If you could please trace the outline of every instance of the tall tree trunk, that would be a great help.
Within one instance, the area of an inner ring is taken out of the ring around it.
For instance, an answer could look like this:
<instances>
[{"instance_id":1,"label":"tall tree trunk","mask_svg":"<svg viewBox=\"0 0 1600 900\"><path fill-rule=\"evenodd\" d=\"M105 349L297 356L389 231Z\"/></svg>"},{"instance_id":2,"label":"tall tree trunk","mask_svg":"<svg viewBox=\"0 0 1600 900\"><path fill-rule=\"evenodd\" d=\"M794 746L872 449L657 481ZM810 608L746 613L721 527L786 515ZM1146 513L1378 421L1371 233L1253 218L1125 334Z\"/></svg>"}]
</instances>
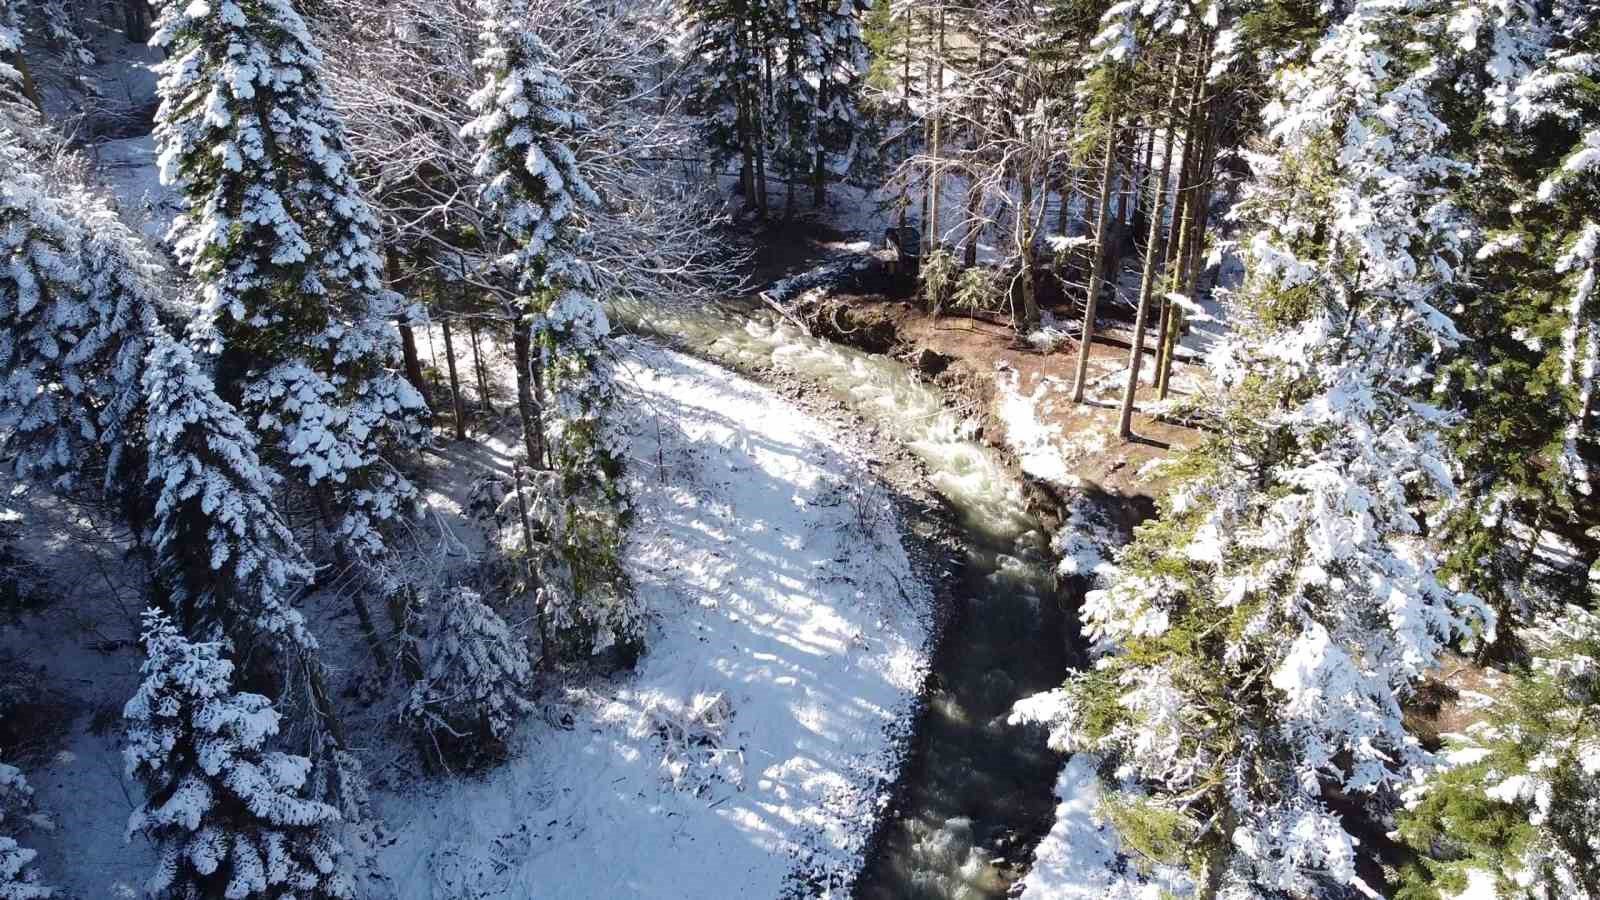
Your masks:
<instances>
[{"instance_id":1,"label":"tall tree trunk","mask_svg":"<svg viewBox=\"0 0 1600 900\"><path fill-rule=\"evenodd\" d=\"M125 37L130 43L141 44L147 43L150 37L150 9L147 0L122 0Z\"/></svg>"},{"instance_id":2,"label":"tall tree trunk","mask_svg":"<svg viewBox=\"0 0 1600 900\"><path fill-rule=\"evenodd\" d=\"M930 252L943 246L941 198L944 173L941 159L942 121L941 108L943 92L946 21L944 4L941 0L938 9L936 23L936 45L929 99L932 116L930 154L932 162L930 171L928 233L926 237L927 247Z\"/></svg>"},{"instance_id":3,"label":"tall tree trunk","mask_svg":"<svg viewBox=\"0 0 1600 900\"><path fill-rule=\"evenodd\" d=\"M1189 257L1189 246L1192 239L1189 211L1195 200L1197 173L1199 166L1203 130L1199 121L1199 106L1204 82L1200 71L1191 82L1188 105L1188 123L1182 159L1179 170L1179 183L1174 202L1173 222L1177 233L1169 268L1170 273L1164 294L1177 293L1181 288ZM1151 376L1153 385L1160 387L1167 362L1169 336L1179 308L1163 296L1155 299L1160 327L1156 343L1157 361ZM1197 67L1208 59L1209 38L1202 38L1202 51L1197 56Z\"/></svg>"},{"instance_id":4,"label":"tall tree trunk","mask_svg":"<svg viewBox=\"0 0 1600 900\"><path fill-rule=\"evenodd\" d=\"M521 467L516 467L514 471L517 502L523 528L524 545L527 556L529 595L533 598L535 619L540 642L539 667L547 672L555 668L556 656L551 636L548 611L541 599L542 594L537 552L533 534L532 520L522 492L523 476Z\"/></svg>"},{"instance_id":5,"label":"tall tree trunk","mask_svg":"<svg viewBox=\"0 0 1600 900\"><path fill-rule=\"evenodd\" d=\"M981 218L981 208L982 194L978 172L974 169L970 174L971 181L967 190L966 211L968 226L963 260L965 265L970 268L976 265L978 256L979 242L983 229Z\"/></svg>"},{"instance_id":6,"label":"tall tree trunk","mask_svg":"<svg viewBox=\"0 0 1600 900\"><path fill-rule=\"evenodd\" d=\"M387 608L399 645L398 656L402 673L410 684L415 684L423 680L424 674L418 642L411 632L411 626L416 605L416 592L409 584L389 593L387 600Z\"/></svg>"},{"instance_id":7,"label":"tall tree trunk","mask_svg":"<svg viewBox=\"0 0 1600 900\"><path fill-rule=\"evenodd\" d=\"M751 29L751 46L764 48L761 70L758 74L755 105L756 167L756 186L759 212L763 220L770 218L769 190L767 159L767 143L768 117L767 101L771 96L771 55L763 36L755 31L757 24L752 16Z\"/></svg>"},{"instance_id":8,"label":"tall tree trunk","mask_svg":"<svg viewBox=\"0 0 1600 900\"><path fill-rule=\"evenodd\" d=\"M483 362L479 343L477 322L469 318L468 322L470 343L473 351L473 361L480 398L480 409L482 413L492 418L497 414L493 404L486 368Z\"/></svg>"},{"instance_id":9,"label":"tall tree trunk","mask_svg":"<svg viewBox=\"0 0 1600 900\"><path fill-rule=\"evenodd\" d=\"M1163 226L1166 187L1170 174L1179 110L1180 87L1183 74L1183 57L1180 49L1180 57L1175 63L1166 119L1169 130L1159 174L1150 188L1151 208L1149 237L1147 242L1127 380L1120 410L1119 435L1125 439L1132 437L1131 420L1140 380L1151 295L1160 274L1165 253L1165 230Z\"/></svg>"},{"instance_id":10,"label":"tall tree trunk","mask_svg":"<svg viewBox=\"0 0 1600 900\"><path fill-rule=\"evenodd\" d=\"M1218 149L1219 133L1218 112L1214 98L1207 101L1202 110L1201 125L1203 136L1192 200L1187 209L1189 239L1183 266L1182 280L1176 291L1196 302L1201 269L1200 258L1203 252L1213 186L1212 174ZM1158 399L1166 399L1170 388L1170 375L1180 337L1183 331L1184 313L1180 308L1172 312L1172 323L1169 329L1167 345L1157 379Z\"/></svg>"},{"instance_id":11,"label":"tall tree trunk","mask_svg":"<svg viewBox=\"0 0 1600 900\"><path fill-rule=\"evenodd\" d=\"M1137 218L1140 211L1148 211L1150 197L1143 188L1150 174L1157 128L1153 126L1147 131L1142 158L1133 181L1134 199L1128 222L1130 224Z\"/></svg>"},{"instance_id":12,"label":"tall tree trunk","mask_svg":"<svg viewBox=\"0 0 1600 900\"><path fill-rule=\"evenodd\" d=\"M518 411L521 419L525 451L529 467L538 470L547 468L546 445L540 400L536 395L536 388L543 382L536 368L537 363L533 358L531 327L525 322L518 321L514 326L513 337L514 353L517 371Z\"/></svg>"},{"instance_id":13,"label":"tall tree trunk","mask_svg":"<svg viewBox=\"0 0 1600 900\"><path fill-rule=\"evenodd\" d=\"M370 607L359 586L349 592L350 603L357 615L358 623L364 639L367 643L379 671L385 673L389 671L391 663ZM329 492L319 487L315 492L315 500L322 520L326 523L333 522L335 513L331 506ZM355 564L342 543L336 537L332 542L332 549L338 571L349 571Z\"/></svg>"},{"instance_id":14,"label":"tall tree trunk","mask_svg":"<svg viewBox=\"0 0 1600 900\"><path fill-rule=\"evenodd\" d=\"M1036 329L1040 319L1034 283L1034 247L1035 231L1032 211L1035 198L1035 174L1032 166L1024 163L1020 180L1021 201L1016 214L1016 237L1021 265L1020 281L1023 304L1022 322L1017 323L1019 333L1026 334Z\"/></svg>"},{"instance_id":15,"label":"tall tree trunk","mask_svg":"<svg viewBox=\"0 0 1600 900\"><path fill-rule=\"evenodd\" d=\"M1227 859L1233 843L1232 837L1236 827L1236 820L1232 807L1228 806L1221 811L1217 829L1207 837L1196 894L1196 900L1217 900L1227 867ZM1228 803L1225 797L1222 802Z\"/></svg>"},{"instance_id":16,"label":"tall tree trunk","mask_svg":"<svg viewBox=\"0 0 1600 900\"><path fill-rule=\"evenodd\" d=\"M1129 181L1128 170L1131 166L1131 161L1129 165L1118 165L1115 212L1112 220L1120 226L1126 223L1128 199L1133 187ZM1119 144L1119 156L1130 160L1133 155L1137 129L1137 122L1131 122L1124 139L1124 143Z\"/></svg>"},{"instance_id":17,"label":"tall tree trunk","mask_svg":"<svg viewBox=\"0 0 1600 900\"><path fill-rule=\"evenodd\" d=\"M404 369L406 378L422 397L425 404L431 409L432 403L427 385L422 373L413 326L409 316L403 316L396 320L401 339ZM391 242L386 248L386 268L392 285L397 291L400 287L400 258L394 246Z\"/></svg>"},{"instance_id":18,"label":"tall tree trunk","mask_svg":"<svg viewBox=\"0 0 1600 900\"><path fill-rule=\"evenodd\" d=\"M457 441L467 440L465 411L462 396L450 321L447 316L441 320L441 327L446 353L446 360L449 377L454 417L454 429Z\"/></svg>"},{"instance_id":19,"label":"tall tree trunk","mask_svg":"<svg viewBox=\"0 0 1600 900\"><path fill-rule=\"evenodd\" d=\"M1109 203L1112 189L1119 135L1117 129L1117 111L1114 99L1108 102L1107 119L1106 151L1102 169L1097 209L1095 249L1089 275L1088 291L1085 302L1084 320L1074 383L1073 400L1078 403L1084 402L1089 361L1094 333L1096 313L1101 285L1101 274L1106 255Z\"/></svg>"}]
</instances>

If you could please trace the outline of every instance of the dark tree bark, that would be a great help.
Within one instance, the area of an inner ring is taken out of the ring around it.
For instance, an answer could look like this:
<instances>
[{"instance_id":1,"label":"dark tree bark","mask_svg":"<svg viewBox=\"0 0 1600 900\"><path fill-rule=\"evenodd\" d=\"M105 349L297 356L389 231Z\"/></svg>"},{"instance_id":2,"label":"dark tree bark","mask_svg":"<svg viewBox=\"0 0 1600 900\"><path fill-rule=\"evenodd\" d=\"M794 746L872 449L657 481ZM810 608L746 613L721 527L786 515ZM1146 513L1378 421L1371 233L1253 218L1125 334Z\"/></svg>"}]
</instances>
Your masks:
<instances>
[{"instance_id":1,"label":"dark tree bark","mask_svg":"<svg viewBox=\"0 0 1600 900\"><path fill-rule=\"evenodd\" d=\"M1107 111L1106 155L1103 163L1097 207L1096 238L1084 313L1084 320L1074 383L1073 400L1078 403L1084 403L1088 366L1094 333L1096 311L1102 280L1101 275L1105 260L1107 239L1109 202L1115 172L1118 141L1117 122L1117 110L1113 101Z\"/></svg>"},{"instance_id":2,"label":"dark tree bark","mask_svg":"<svg viewBox=\"0 0 1600 900\"><path fill-rule=\"evenodd\" d=\"M454 432L458 441L464 441L467 437L465 412L453 343L452 331L449 318L444 318L441 323L447 366L450 382L454 420Z\"/></svg>"}]
</instances>

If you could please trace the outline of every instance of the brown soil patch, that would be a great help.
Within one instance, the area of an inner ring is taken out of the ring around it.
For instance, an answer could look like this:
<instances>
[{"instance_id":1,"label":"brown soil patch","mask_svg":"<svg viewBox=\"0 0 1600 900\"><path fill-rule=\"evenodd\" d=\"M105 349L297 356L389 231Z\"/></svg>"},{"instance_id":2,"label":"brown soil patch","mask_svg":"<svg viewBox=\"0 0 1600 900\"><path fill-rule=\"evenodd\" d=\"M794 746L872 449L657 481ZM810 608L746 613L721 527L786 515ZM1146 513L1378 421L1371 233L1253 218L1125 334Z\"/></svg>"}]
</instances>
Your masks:
<instances>
[{"instance_id":1,"label":"brown soil patch","mask_svg":"<svg viewBox=\"0 0 1600 900\"><path fill-rule=\"evenodd\" d=\"M984 440L1015 457L1017 443L1009 438L1000 406L1004 389L1037 398L1038 419L1047 428L1058 428L1067 472L1092 488L1127 497L1158 498L1167 487L1163 479L1145 469L1148 463L1195 444L1203 437L1196 429L1135 412L1133 426L1135 440L1117 437L1118 402L1123 391L1131 346L1131 328L1115 325L1096 335L1090 359L1088 403L1072 403L1071 393L1079 342L1065 339L1049 352L1022 342L1002 316L933 316L911 302L877 296L835 295L803 305L800 311L818 335L873 352L889 352L917 367L949 391L955 401L984 422ZM1180 355L1174 369L1174 398L1194 389L1198 367L1193 359ZM1144 382L1152 377L1155 366L1154 349L1147 346L1143 364ZM1143 383L1137 398L1140 404L1155 402L1155 389Z\"/></svg>"}]
</instances>

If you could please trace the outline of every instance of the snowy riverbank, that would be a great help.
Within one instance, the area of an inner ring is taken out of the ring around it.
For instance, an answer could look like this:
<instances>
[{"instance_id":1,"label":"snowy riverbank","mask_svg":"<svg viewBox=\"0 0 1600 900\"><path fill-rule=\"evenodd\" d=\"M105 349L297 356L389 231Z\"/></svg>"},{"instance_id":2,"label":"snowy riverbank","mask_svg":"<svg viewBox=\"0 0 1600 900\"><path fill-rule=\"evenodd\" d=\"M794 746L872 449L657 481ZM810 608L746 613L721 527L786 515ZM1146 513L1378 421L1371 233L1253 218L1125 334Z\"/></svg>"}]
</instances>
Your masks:
<instances>
[{"instance_id":1,"label":"snowy riverbank","mask_svg":"<svg viewBox=\"0 0 1600 900\"><path fill-rule=\"evenodd\" d=\"M639 513L628 556L629 569L656 621L638 672L559 697L571 719L555 726L537 720L525 730L514 758L481 779L407 781L377 797L388 834L380 862L397 897L413 900L466 896L573 897L780 896L788 885L807 895L853 880L897 757L894 735L905 731L927 664L931 598L915 578L894 517L856 502L868 476L830 430L770 391L712 365L636 342L621 381L631 437L630 464Z\"/></svg>"}]
</instances>

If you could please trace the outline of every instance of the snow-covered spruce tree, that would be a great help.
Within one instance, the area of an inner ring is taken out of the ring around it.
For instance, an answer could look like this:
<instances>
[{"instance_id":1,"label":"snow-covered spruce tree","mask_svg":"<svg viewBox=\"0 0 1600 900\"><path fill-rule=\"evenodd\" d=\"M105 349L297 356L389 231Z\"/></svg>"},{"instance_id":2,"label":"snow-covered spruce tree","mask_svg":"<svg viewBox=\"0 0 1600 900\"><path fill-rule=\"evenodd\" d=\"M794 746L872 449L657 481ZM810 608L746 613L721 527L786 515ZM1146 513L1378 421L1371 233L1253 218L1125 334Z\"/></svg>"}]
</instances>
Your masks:
<instances>
[{"instance_id":1,"label":"snow-covered spruce tree","mask_svg":"<svg viewBox=\"0 0 1600 900\"><path fill-rule=\"evenodd\" d=\"M683 0L685 31L682 44L695 63L689 105L702 121L704 138L717 172L734 157L740 160L740 188L747 206L767 215L767 166L774 114L764 84L764 47L772 27L771 0Z\"/></svg>"},{"instance_id":2,"label":"snow-covered spruce tree","mask_svg":"<svg viewBox=\"0 0 1600 900\"><path fill-rule=\"evenodd\" d=\"M816 45L816 53L811 59L817 84L814 124L814 157L811 163L812 205L820 208L825 202L828 181L858 170L867 163L870 124L862 105L862 94L870 63L870 57L863 33L863 19L871 7L871 0L811 0L807 7Z\"/></svg>"},{"instance_id":3,"label":"snow-covered spruce tree","mask_svg":"<svg viewBox=\"0 0 1600 900\"><path fill-rule=\"evenodd\" d=\"M1600 617L1573 605L1540 632L1547 644L1535 650L1532 664L1507 693L1497 696L1488 719L1451 738L1447 762L1414 791L1414 806L1402 815L1400 832L1419 854L1418 862L1406 868L1397 900L1440 900L1458 895L1472 878L1492 880L1501 900L1597 900L1600 896L1600 715Z\"/></svg>"},{"instance_id":4,"label":"snow-covered spruce tree","mask_svg":"<svg viewBox=\"0 0 1600 900\"><path fill-rule=\"evenodd\" d=\"M421 398L399 373L400 350L394 320L405 311L401 298L385 288L377 225L353 178L340 124L325 102L318 69L320 60L300 16L288 0L171 1L163 3L153 43L165 49L157 129L162 179L186 192L190 211L175 221L168 237L199 289L198 308L187 333L193 346L217 356L218 390L269 436L268 459L289 467L318 494L329 515L339 515L332 539L340 550L360 555L382 550L381 523L407 513L416 492L385 455L421 439L426 411Z\"/></svg>"},{"instance_id":5,"label":"snow-covered spruce tree","mask_svg":"<svg viewBox=\"0 0 1600 900\"><path fill-rule=\"evenodd\" d=\"M1453 403L1469 411L1454 437L1463 470L1462 487L1467 502L1445 525L1442 544L1451 549L1447 572L1493 605L1502 621L1491 656L1518 656L1518 627L1585 595L1583 572L1552 572L1539 565L1535 552L1544 532L1573 536L1600 525L1591 468L1600 454L1594 435L1595 380L1600 376L1600 254L1600 83L1594 48L1600 39L1600 11L1589 3L1555 2L1543 16L1527 3L1464 3L1448 25L1463 58L1452 124L1485 177L1475 178L1459 195L1487 231L1488 240L1469 265L1474 290L1464 292L1455 319L1469 340L1451 360L1446 389Z\"/></svg>"},{"instance_id":6,"label":"snow-covered spruce tree","mask_svg":"<svg viewBox=\"0 0 1600 900\"><path fill-rule=\"evenodd\" d=\"M129 818L129 835L143 834L158 847L158 866L144 888L150 895L167 898L353 898L353 887L336 865L342 850L331 834L340 817L337 809L305 797L310 760L265 750L266 741L279 731L279 717L266 697L232 690L233 665L222 655L221 644L189 641L165 615L152 609L145 615L143 683L123 711L127 725L125 754L129 775L145 786L146 800Z\"/></svg>"},{"instance_id":7,"label":"snow-covered spruce tree","mask_svg":"<svg viewBox=\"0 0 1600 900\"><path fill-rule=\"evenodd\" d=\"M518 721L532 708L526 698L533 672L525 642L476 591L460 587L440 605L440 617L430 632L431 648L423 680L415 685L403 713L422 734L429 757L441 767L457 760L470 765L499 758Z\"/></svg>"},{"instance_id":8,"label":"snow-covered spruce tree","mask_svg":"<svg viewBox=\"0 0 1600 900\"><path fill-rule=\"evenodd\" d=\"M158 579L168 593L167 605L186 633L212 640L230 639L238 649L249 648L264 640L268 649L312 653L317 645L291 601L295 587L308 581L311 574L294 538L276 510L271 491L273 479L258 461L255 436L218 394L186 345L161 337L149 351L143 376L147 406L148 482L155 491L152 542L159 563Z\"/></svg>"},{"instance_id":9,"label":"snow-covered spruce tree","mask_svg":"<svg viewBox=\"0 0 1600 900\"><path fill-rule=\"evenodd\" d=\"M0 161L0 252L10 263L0 281L0 431L0 441L10 453L17 476L47 481L57 490L97 489L117 499L129 500L125 452L129 449L128 432L140 406L139 372L154 314L153 258L103 201L75 184L46 179L25 152Z\"/></svg>"},{"instance_id":10,"label":"snow-covered spruce tree","mask_svg":"<svg viewBox=\"0 0 1600 900\"><path fill-rule=\"evenodd\" d=\"M25 139L26 131L22 126L35 121L39 108L38 94L27 72L23 51L23 37L14 0L0 0L0 127L5 133L0 136L0 149L9 154L13 151L13 145Z\"/></svg>"},{"instance_id":11,"label":"snow-covered spruce tree","mask_svg":"<svg viewBox=\"0 0 1600 900\"><path fill-rule=\"evenodd\" d=\"M38 852L20 846L13 837L0 833L0 900L46 900L54 895L53 891L39 881L37 872L31 866ZM33 792L24 775L14 767L0 761L0 826L4 826L7 814L14 815L30 807Z\"/></svg>"},{"instance_id":12,"label":"snow-covered spruce tree","mask_svg":"<svg viewBox=\"0 0 1600 900\"><path fill-rule=\"evenodd\" d=\"M546 659L554 661L555 640L584 652L610 643L635 644L643 631L619 560L628 503L623 487L621 438L604 421L614 401L608 343L609 323L599 303L585 292L591 281L581 251L580 207L599 205L564 138L585 123L568 108L572 92L547 65L547 50L529 25L525 0L479 0L484 25L479 65L487 80L470 102L478 115L462 132L480 147L475 172L483 182L478 201L487 208L507 250L491 263L496 277L511 287L519 401L529 467L553 473L557 500L538 524L544 538L568 571L565 582L544 580L539 618Z\"/></svg>"},{"instance_id":13,"label":"snow-covered spruce tree","mask_svg":"<svg viewBox=\"0 0 1600 900\"><path fill-rule=\"evenodd\" d=\"M1055 696L1024 711L1053 722L1053 744L1105 755L1108 773L1139 786L1108 804L1127 842L1155 859L1192 867L1199 897L1314 896L1369 888L1358 875L1359 849L1345 815L1384 816L1399 806L1401 791L1429 759L1402 722L1402 701L1448 645L1471 635L1491 615L1475 597L1449 590L1437 577L1421 515L1453 497L1444 411L1425 402L1437 357L1460 338L1446 314L1463 256L1464 221L1445 196L1467 168L1440 153L1447 133L1435 110L1441 70L1423 49L1441 30L1449 5L1407 0L1359 0L1324 34L1306 66L1288 66L1275 78L1269 147L1251 159L1256 174L1238 213L1250 227L1251 272L1238 301L1240 338L1213 359L1226 393L1219 435L1186 457L1159 522L1141 528L1107 590L1091 594L1083 613L1087 631L1112 650Z\"/></svg>"}]
</instances>

